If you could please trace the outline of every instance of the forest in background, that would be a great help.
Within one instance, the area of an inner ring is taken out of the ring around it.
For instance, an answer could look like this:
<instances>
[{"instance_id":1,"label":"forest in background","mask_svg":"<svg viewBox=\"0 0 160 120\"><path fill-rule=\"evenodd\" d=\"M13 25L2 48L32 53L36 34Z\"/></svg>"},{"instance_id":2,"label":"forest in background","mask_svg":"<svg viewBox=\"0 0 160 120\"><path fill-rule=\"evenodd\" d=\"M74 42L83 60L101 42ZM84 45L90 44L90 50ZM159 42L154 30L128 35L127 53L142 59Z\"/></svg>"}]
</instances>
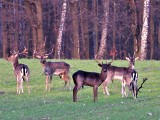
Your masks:
<instances>
[{"instance_id":1,"label":"forest in background","mask_svg":"<svg viewBox=\"0 0 160 120\"><path fill-rule=\"evenodd\" d=\"M0 0L0 57L3 58L7 57L11 50L22 51L25 46L28 50L28 57L31 58L33 57L34 50L36 50L41 54L47 53L54 51L50 58L73 59L94 59L95 57L99 58L108 59L112 58L117 59L122 59L129 54L134 54L142 59L160 59L160 0Z\"/></svg>"}]
</instances>

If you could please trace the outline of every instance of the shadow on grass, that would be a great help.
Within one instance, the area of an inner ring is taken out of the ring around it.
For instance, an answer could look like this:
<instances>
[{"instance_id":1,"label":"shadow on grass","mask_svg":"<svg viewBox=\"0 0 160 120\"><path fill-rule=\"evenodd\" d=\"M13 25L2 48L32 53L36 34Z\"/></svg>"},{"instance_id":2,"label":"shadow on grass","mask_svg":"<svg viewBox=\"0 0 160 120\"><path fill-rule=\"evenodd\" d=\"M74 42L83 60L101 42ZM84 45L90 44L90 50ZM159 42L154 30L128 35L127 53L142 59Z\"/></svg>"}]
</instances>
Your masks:
<instances>
[{"instance_id":1,"label":"shadow on grass","mask_svg":"<svg viewBox=\"0 0 160 120\"><path fill-rule=\"evenodd\" d=\"M6 93L4 91L0 91L0 95L4 95Z\"/></svg>"}]
</instances>

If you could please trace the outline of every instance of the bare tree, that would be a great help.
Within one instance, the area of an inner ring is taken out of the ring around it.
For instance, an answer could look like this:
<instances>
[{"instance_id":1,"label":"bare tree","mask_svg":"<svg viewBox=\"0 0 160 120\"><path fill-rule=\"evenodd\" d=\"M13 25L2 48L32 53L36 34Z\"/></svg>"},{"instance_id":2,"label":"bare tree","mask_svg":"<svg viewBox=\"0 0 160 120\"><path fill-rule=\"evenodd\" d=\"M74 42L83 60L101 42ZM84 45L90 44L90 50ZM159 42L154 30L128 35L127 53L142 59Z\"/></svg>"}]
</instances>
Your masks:
<instances>
[{"instance_id":1,"label":"bare tree","mask_svg":"<svg viewBox=\"0 0 160 120\"><path fill-rule=\"evenodd\" d=\"M104 6L104 17L103 15L104 19L103 28L102 27L103 31L102 29L102 35L100 45L99 50L96 56L94 57L98 56L97 57L101 56L99 57L103 57L106 49L106 42L107 32L107 28L109 16L109 0L103 0Z\"/></svg>"},{"instance_id":2,"label":"bare tree","mask_svg":"<svg viewBox=\"0 0 160 120\"><path fill-rule=\"evenodd\" d=\"M81 31L82 43L83 45L82 49L83 57L81 58L85 59L89 59L89 44L88 29L88 22L87 15L88 17L87 13L86 8L87 10L88 2L84 0L80 0L82 1L79 1L80 5L80 19L81 23L80 21Z\"/></svg>"},{"instance_id":3,"label":"bare tree","mask_svg":"<svg viewBox=\"0 0 160 120\"><path fill-rule=\"evenodd\" d=\"M61 52L62 39L62 35L65 21L66 17L67 5L67 0L63 0L63 4L62 8L61 19L60 23L58 36L56 46L57 47L56 50L56 56L59 60Z\"/></svg>"},{"instance_id":4,"label":"bare tree","mask_svg":"<svg viewBox=\"0 0 160 120\"><path fill-rule=\"evenodd\" d=\"M139 26L138 19L139 19L138 14L138 9L136 5L136 1L134 0L129 0L132 13L131 11L132 15L130 16L132 17L132 21L131 28L133 36L134 42L134 53L137 57L139 55L140 49L139 39L138 39L140 34L139 30Z\"/></svg>"},{"instance_id":5,"label":"bare tree","mask_svg":"<svg viewBox=\"0 0 160 120\"><path fill-rule=\"evenodd\" d=\"M146 58L147 52L147 44L148 30L148 26L149 28L148 24L149 12L149 8L150 0L144 0L144 4L143 17L143 25L142 29L141 42L141 55L140 59L143 60L147 59Z\"/></svg>"},{"instance_id":6,"label":"bare tree","mask_svg":"<svg viewBox=\"0 0 160 120\"><path fill-rule=\"evenodd\" d=\"M3 24L2 29L2 36L3 42L2 40L3 54L3 58L6 58L7 56L6 52L7 54L7 31L5 26ZM4 23L2 22L6 19L5 16L6 18L5 13L6 11L3 7L1 12L2 14L1 13L2 17L1 19L3 20L0 22Z\"/></svg>"},{"instance_id":7,"label":"bare tree","mask_svg":"<svg viewBox=\"0 0 160 120\"><path fill-rule=\"evenodd\" d=\"M74 53L72 54L74 59L80 59L80 49L79 38L78 23L77 12L78 14L77 4L77 0L72 1L74 0L71 1L73 2L70 2L71 7L72 19L73 34L73 42L74 46L73 47L73 51L72 52Z\"/></svg>"},{"instance_id":8,"label":"bare tree","mask_svg":"<svg viewBox=\"0 0 160 120\"><path fill-rule=\"evenodd\" d=\"M154 7L156 2L153 0L151 1L150 10L150 18L149 22L150 20L149 24L150 28L149 35L149 43L150 47L149 45L150 51L150 59L153 59L154 57L154 51L155 53L154 48L154 28L155 30L154 25L154 18L155 12Z\"/></svg>"}]
</instances>

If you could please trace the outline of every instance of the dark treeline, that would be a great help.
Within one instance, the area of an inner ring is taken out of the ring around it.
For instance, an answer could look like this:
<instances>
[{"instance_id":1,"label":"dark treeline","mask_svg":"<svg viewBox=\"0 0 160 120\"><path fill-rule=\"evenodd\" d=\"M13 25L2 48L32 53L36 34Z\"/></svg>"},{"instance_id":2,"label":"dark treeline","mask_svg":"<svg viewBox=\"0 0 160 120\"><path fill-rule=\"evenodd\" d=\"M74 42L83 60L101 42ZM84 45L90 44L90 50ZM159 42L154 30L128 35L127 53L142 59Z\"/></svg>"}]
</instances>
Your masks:
<instances>
[{"instance_id":1,"label":"dark treeline","mask_svg":"<svg viewBox=\"0 0 160 120\"><path fill-rule=\"evenodd\" d=\"M123 59L128 53L132 54L136 54L136 56L140 56L142 54L140 51L142 43L141 42L143 19L144 0L0 0L0 57L5 58L9 54L11 50L20 51L24 50L24 46L28 48L28 57L32 57L35 49L42 54L50 52L53 48L54 51L50 58L58 58L58 51L60 51L60 58L65 59L94 59L95 56L99 54L105 59L109 59L113 57L116 59ZM160 59L160 1L156 0L151 0L149 5L148 32L147 38L146 57L145 59ZM101 43L104 36L105 38L105 49L103 55L100 54L101 49L99 48L103 46ZM104 35L103 30L106 30L106 37ZM61 50L57 47L60 46ZM61 36L60 31L62 34L62 39ZM61 40L63 42L58 42Z\"/></svg>"}]
</instances>

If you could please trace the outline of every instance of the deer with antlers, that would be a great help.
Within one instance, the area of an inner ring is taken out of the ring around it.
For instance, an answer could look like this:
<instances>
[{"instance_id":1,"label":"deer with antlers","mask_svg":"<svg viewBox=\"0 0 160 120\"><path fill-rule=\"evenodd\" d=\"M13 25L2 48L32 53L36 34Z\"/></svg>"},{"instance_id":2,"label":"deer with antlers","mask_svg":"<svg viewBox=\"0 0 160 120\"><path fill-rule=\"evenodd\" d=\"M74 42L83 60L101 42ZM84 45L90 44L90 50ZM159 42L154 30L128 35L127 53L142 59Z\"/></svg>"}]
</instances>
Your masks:
<instances>
[{"instance_id":1,"label":"deer with antlers","mask_svg":"<svg viewBox=\"0 0 160 120\"><path fill-rule=\"evenodd\" d=\"M113 60L110 62L105 64L98 62L96 59L96 63L97 61L99 66L103 66L106 65L107 69L106 67L107 70L106 75L107 73L106 77L107 76L105 80L102 85L103 91L105 94L110 95L108 89L107 85L112 81L115 79L117 79L121 81L122 83L122 89L121 94L122 92L122 97L126 96L127 98L126 90L126 86L128 86L129 90L132 91L132 94L135 99L137 96L137 86L138 74L134 69L134 65L136 60L138 59L133 56L133 57L128 56L130 57L126 57L126 58L129 62L129 67L119 67L111 65L111 64L113 61Z\"/></svg>"},{"instance_id":2,"label":"deer with antlers","mask_svg":"<svg viewBox=\"0 0 160 120\"><path fill-rule=\"evenodd\" d=\"M52 51L49 53L43 54L45 55L41 55L36 51L38 50L34 50L34 56L39 59L40 59L40 62L42 66L42 69L45 75L46 75L46 78L45 83L46 81L45 87L47 91L50 91L52 78L53 75L57 75L61 77L60 78L64 80L65 83L64 86L65 89L68 82L70 88L71 90L70 80L69 73L70 69L70 65L68 63L64 62L52 62L48 61L48 63L46 60L51 53L52 55L53 49L52 47Z\"/></svg>"},{"instance_id":3,"label":"deer with antlers","mask_svg":"<svg viewBox=\"0 0 160 120\"><path fill-rule=\"evenodd\" d=\"M19 51L17 52L13 51L10 56L6 58L6 60L12 63L13 68L15 77L16 77L16 81L17 87L16 86L17 90L17 94L24 93L23 86L23 81L26 80L28 89L28 93L30 93L30 87L29 83L30 79L29 80L30 72L30 71L27 65L23 64L20 64L18 61L18 57L21 53L22 54L26 55L28 52L26 48L23 50L24 51L20 53Z\"/></svg>"}]
</instances>

